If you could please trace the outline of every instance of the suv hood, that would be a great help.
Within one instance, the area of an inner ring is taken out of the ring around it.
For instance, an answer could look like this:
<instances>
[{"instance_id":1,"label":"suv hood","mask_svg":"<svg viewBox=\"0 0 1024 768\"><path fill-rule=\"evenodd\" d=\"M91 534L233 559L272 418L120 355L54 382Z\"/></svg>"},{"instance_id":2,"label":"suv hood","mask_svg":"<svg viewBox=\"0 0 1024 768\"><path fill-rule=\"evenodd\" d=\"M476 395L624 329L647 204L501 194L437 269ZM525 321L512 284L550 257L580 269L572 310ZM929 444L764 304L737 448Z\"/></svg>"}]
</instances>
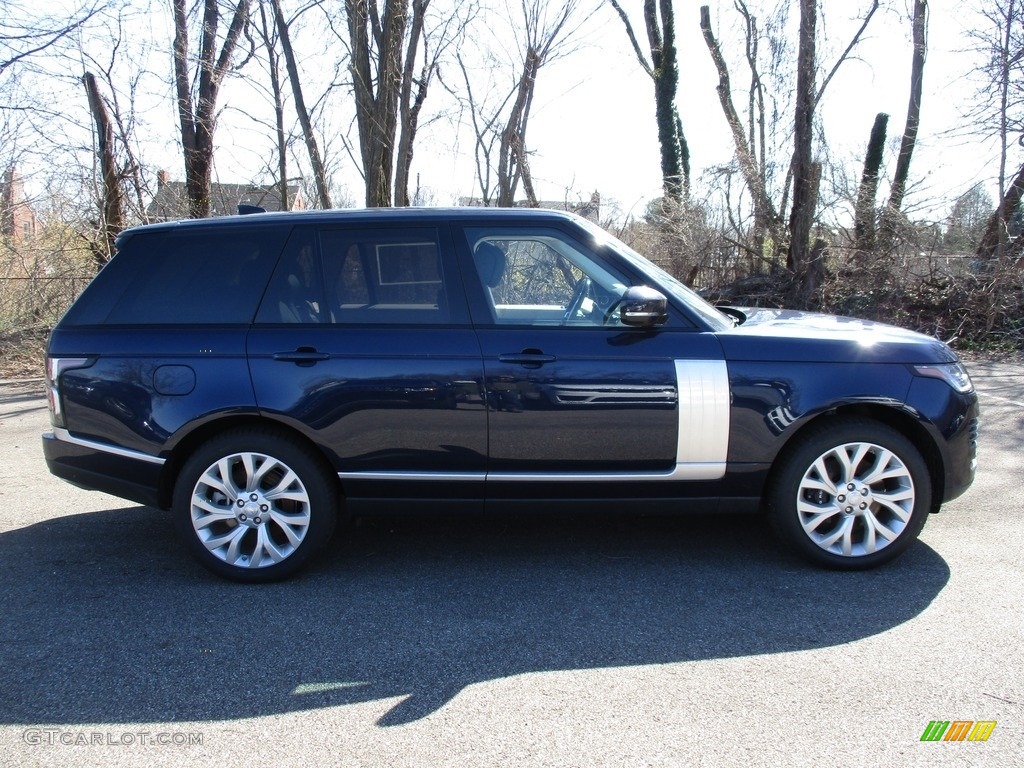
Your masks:
<instances>
[{"instance_id":1,"label":"suv hood","mask_svg":"<svg viewBox=\"0 0 1024 768\"><path fill-rule=\"evenodd\" d=\"M826 314L762 308L736 308L747 317L742 324L718 334L728 360L815 362L945 363L958 361L957 356L945 343L920 333L877 322Z\"/></svg>"}]
</instances>

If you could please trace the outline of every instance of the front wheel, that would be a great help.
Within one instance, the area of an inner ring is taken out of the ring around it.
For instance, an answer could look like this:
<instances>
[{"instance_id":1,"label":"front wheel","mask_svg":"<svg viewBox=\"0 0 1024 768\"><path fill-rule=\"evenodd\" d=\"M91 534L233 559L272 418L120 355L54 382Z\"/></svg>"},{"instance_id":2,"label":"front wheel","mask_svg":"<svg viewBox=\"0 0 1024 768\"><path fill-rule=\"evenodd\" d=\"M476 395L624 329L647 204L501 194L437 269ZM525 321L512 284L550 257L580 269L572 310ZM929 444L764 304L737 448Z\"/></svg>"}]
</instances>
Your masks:
<instances>
[{"instance_id":1,"label":"front wheel","mask_svg":"<svg viewBox=\"0 0 1024 768\"><path fill-rule=\"evenodd\" d=\"M874 567L897 557L918 537L930 511L932 494L929 472L919 450L901 433L880 423L860 418L841 418L811 427L781 458L769 483L766 500L773 525L782 539L809 561L832 568L850 570Z\"/></svg>"},{"instance_id":2,"label":"front wheel","mask_svg":"<svg viewBox=\"0 0 1024 768\"><path fill-rule=\"evenodd\" d=\"M246 429L225 433L198 449L185 464L177 480L174 493L174 509L179 527L190 550L204 566L221 576L241 582L265 582L285 578L300 568L326 543L332 533L337 511L337 487L320 457L303 444L270 430Z\"/></svg>"}]
</instances>

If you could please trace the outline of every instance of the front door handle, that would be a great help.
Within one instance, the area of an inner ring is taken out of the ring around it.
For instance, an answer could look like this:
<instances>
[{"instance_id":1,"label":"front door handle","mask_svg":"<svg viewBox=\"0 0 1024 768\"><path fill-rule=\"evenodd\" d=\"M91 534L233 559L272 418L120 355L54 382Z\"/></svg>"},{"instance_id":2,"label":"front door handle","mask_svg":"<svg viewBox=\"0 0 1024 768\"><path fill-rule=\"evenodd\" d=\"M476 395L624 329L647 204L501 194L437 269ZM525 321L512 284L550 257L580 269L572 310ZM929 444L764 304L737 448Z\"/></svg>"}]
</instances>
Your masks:
<instances>
[{"instance_id":1,"label":"front door handle","mask_svg":"<svg viewBox=\"0 0 1024 768\"><path fill-rule=\"evenodd\" d=\"M537 350L524 350L519 353L510 353L500 354L497 359L501 362L522 365L526 367L535 368L547 363L555 362L557 358L553 355L544 354Z\"/></svg>"},{"instance_id":2,"label":"front door handle","mask_svg":"<svg viewBox=\"0 0 1024 768\"><path fill-rule=\"evenodd\" d=\"M272 359L276 361L296 363L301 366L311 366L320 361L328 360L331 356L327 353L319 352L313 347L301 347L292 351L279 352L272 355Z\"/></svg>"}]
</instances>

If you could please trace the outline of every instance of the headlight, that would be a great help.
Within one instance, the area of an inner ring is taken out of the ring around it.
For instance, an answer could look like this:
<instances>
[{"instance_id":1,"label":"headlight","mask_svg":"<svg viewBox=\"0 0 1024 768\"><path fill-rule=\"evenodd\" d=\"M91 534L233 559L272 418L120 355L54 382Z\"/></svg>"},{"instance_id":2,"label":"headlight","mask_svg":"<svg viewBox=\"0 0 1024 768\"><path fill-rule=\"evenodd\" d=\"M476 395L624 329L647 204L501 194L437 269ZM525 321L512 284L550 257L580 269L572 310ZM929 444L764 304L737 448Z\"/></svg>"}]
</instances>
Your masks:
<instances>
[{"instance_id":1,"label":"headlight","mask_svg":"<svg viewBox=\"0 0 1024 768\"><path fill-rule=\"evenodd\" d=\"M913 366L917 375L941 379L958 392L967 394L975 389L966 368L960 363L948 363L950 364L918 365Z\"/></svg>"}]
</instances>

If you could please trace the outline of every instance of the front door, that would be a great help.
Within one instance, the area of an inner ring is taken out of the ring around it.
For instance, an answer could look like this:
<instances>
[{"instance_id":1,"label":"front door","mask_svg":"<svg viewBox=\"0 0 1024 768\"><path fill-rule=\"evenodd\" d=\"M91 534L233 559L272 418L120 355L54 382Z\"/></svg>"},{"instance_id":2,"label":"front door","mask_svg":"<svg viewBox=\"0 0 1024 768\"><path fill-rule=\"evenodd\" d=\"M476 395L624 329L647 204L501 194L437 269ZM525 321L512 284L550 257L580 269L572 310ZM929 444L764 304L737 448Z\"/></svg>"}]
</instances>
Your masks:
<instances>
[{"instance_id":1,"label":"front door","mask_svg":"<svg viewBox=\"0 0 1024 768\"><path fill-rule=\"evenodd\" d=\"M694 402L692 379L711 380L720 413L724 366L719 345L710 334L698 332L685 318L673 316L666 326L650 329L625 326L618 317L617 302L637 278L586 240L584 235L555 227L497 223L468 227L455 236L461 252L467 280L473 316L483 354L489 435L488 496L511 497L628 494L633 483L720 477L724 467L695 467L706 457L692 455L693 434L689 434L695 405L701 411L705 404Z\"/></svg>"}]
</instances>

